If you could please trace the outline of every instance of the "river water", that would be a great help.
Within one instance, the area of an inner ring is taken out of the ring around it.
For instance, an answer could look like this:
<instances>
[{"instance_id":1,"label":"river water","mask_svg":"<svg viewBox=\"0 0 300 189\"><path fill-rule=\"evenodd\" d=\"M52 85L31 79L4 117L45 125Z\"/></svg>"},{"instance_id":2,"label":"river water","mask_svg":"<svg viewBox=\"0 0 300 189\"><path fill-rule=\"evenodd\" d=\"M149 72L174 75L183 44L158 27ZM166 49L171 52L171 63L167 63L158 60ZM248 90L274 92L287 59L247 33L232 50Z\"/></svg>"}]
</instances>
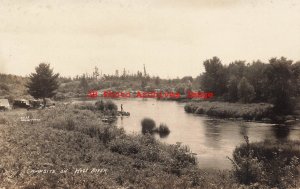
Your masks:
<instances>
[{"instance_id":1,"label":"river water","mask_svg":"<svg viewBox=\"0 0 300 189\"><path fill-rule=\"evenodd\" d=\"M207 168L226 169L231 168L231 163L226 157L232 157L232 153L236 146L244 143L244 134L249 137L250 142L261 141L268 139L275 139L279 140L290 139L295 140L300 138L300 126L281 126L272 124L238 121L232 121L212 118L208 117L185 113L184 108L185 104L172 101L158 101L154 99L119 99L114 101L118 106L119 110L122 103L124 111L130 112L130 117L118 117L117 126L124 128L127 133L141 133L141 120L146 117L151 118L156 121L156 125L163 123L167 124L171 132L168 136L164 138L156 137L163 142L171 144L176 144L176 142L182 142L182 144L189 146L192 152L197 154L198 161L200 168Z\"/></svg>"}]
</instances>

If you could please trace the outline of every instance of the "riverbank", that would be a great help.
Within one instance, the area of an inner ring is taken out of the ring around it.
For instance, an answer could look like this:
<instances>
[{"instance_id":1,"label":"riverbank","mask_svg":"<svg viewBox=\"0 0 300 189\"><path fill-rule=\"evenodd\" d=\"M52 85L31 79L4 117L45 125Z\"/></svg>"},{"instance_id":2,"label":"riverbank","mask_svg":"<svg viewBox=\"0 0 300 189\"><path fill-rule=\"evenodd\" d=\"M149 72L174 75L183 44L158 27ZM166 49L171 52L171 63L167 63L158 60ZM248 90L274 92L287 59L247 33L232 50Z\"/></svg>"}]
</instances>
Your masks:
<instances>
[{"instance_id":1,"label":"riverbank","mask_svg":"<svg viewBox=\"0 0 300 189\"><path fill-rule=\"evenodd\" d=\"M267 139L266 141L250 143L249 138L245 135L245 143L239 146L234 150L232 162L234 166L233 173L235 177L239 182L239 183L248 185L254 183L252 188L298 188L300 184L300 141L287 140L277 141Z\"/></svg>"},{"instance_id":2,"label":"riverbank","mask_svg":"<svg viewBox=\"0 0 300 189\"><path fill-rule=\"evenodd\" d=\"M255 103L247 104L237 103L221 102L199 101L197 102L190 102L186 104L184 108L187 113L204 114L210 116L221 118L231 118L243 120L254 121L271 121L271 118L274 117L272 109L273 109L273 105L265 103Z\"/></svg>"},{"instance_id":3,"label":"riverbank","mask_svg":"<svg viewBox=\"0 0 300 189\"><path fill-rule=\"evenodd\" d=\"M248 187L240 184L236 179L239 175L235 175L229 170L220 171L203 169L199 168L195 157L188 147L180 144L170 145L160 142L150 135L142 135L138 134L132 135L125 134L124 130L112 124L108 124L102 121L105 114L88 108L89 106L77 104L73 105L62 105L49 109L28 111L24 110L12 111L0 114L0 155L0 188L11 188L88 188L107 188L111 189L124 188L147 188L151 189L168 188L207 188L211 189L224 188L252 188L256 186L260 188L260 184L252 184ZM272 142L273 151L284 150L292 145L276 147ZM41 121L22 122L20 118L24 116ZM238 158L235 158L236 163L242 167ZM256 157L246 157L251 161L256 159ZM273 163L281 162L281 158ZM288 155L290 150L283 152ZM264 154L258 157L265 157Z\"/></svg>"},{"instance_id":4,"label":"riverbank","mask_svg":"<svg viewBox=\"0 0 300 189\"><path fill-rule=\"evenodd\" d=\"M57 188L61 187L68 188L219 188L225 186L229 188L238 188L228 171L217 172L213 171L205 171L198 168L196 159L187 146L179 145L169 145L161 143L148 135L126 135L124 130L115 126L101 121L105 114L70 105L59 105L52 109L16 112L13 111L1 114L0 125L0 151L2 155L0 159L0 188ZM33 119L40 119L40 121L28 122L20 122L20 117L25 115Z\"/></svg>"}]
</instances>

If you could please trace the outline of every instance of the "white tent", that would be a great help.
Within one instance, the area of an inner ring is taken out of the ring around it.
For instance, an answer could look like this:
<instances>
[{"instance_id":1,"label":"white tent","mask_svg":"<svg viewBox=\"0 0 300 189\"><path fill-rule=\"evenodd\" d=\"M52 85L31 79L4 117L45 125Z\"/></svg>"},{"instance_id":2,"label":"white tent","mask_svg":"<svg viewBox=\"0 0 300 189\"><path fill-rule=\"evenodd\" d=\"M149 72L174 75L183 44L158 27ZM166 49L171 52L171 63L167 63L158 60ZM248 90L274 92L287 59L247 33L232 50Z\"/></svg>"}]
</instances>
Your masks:
<instances>
[{"instance_id":1,"label":"white tent","mask_svg":"<svg viewBox=\"0 0 300 189\"><path fill-rule=\"evenodd\" d=\"M8 99L0 99L0 109L1 107L7 109L11 109L11 107L9 103Z\"/></svg>"}]
</instances>

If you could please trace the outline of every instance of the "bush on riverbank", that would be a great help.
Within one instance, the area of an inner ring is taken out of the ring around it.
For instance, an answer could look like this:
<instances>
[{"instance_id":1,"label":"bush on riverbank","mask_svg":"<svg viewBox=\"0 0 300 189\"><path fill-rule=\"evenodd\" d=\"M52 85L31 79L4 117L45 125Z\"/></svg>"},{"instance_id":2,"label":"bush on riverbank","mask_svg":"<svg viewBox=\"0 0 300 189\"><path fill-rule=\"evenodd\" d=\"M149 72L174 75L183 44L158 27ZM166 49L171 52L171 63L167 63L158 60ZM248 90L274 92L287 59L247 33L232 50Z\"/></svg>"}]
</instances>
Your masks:
<instances>
[{"instance_id":1,"label":"bush on riverbank","mask_svg":"<svg viewBox=\"0 0 300 189\"><path fill-rule=\"evenodd\" d=\"M76 104L75 107L82 110L90 110L96 112L94 111L99 111L104 114L108 116L116 116L117 114L118 107L117 106L113 101L109 100L100 100L94 103L84 103Z\"/></svg>"},{"instance_id":2,"label":"bush on riverbank","mask_svg":"<svg viewBox=\"0 0 300 189\"><path fill-rule=\"evenodd\" d=\"M142 129L142 133L144 134L148 133L152 134L153 133L156 126L156 124L154 120L150 118L144 118L141 122Z\"/></svg>"},{"instance_id":3,"label":"bush on riverbank","mask_svg":"<svg viewBox=\"0 0 300 189\"><path fill-rule=\"evenodd\" d=\"M158 128L157 131L159 133L160 137L164 137L170 134L170 130L166 124L162 123L161 123Z\"/></svg>"},{"instance_id":4,"label":"bush on riverbank","mask_svg":"<svg viewBox=\"0 0 300 189\"><path fill-rule=\"evenodd\" d=\"M107 101L99 100L101 101L97 101L95 104L97 110L103 111L107 110L112 111L117 111L118 109L117 105L112 101L110 100L105 100Z\"/></svg>"},{"instance_id":5,"label":"bush on riverbank","mask_svg":"<svg viewBox=\"0 0 300 189\"><path fill-rule=\"evenodd\" d=\"M150 118L145 118L141 121L142 129L142 134L146 134L147 133L151 134L158 133L161 138L165 137L170 134L170 130L166 124L162 123L161 122L158 128L157 128L154 120Z\"/></svg>"},{"instance_id":6,"label":"bush on riverbank","mask_svg":"<svg viewBox=\"0 0 300 189\"><path fill-rule=\"evenodd\" d=\"M272 111L273 105L264 103L260 103L244 104L238 103L218 102L214 102L205 101L201 102L194 102L186 104L184 108L187 113L204 114L215 117L224 118L241 118L247 120L261 120L264 118L268 118L272 117Z\"/></svg>"},{"instance_id":7,"label":"bush on riverbank","mask_svg":"<svg viewBox=\"0 0 300 189\"><path fill-rule=\"evenodd\" d=\"M296 187L299 183L300 177L299 178L300 162L300 141L273 141L267 140L263 142L249 143L248 137L245 137L246 143L236 148L233 154L234 175L238 181L242 184L249 185L253 185L255 184L262 187L267 187L288 188L292 188Z\"/></svg>"}]
</instances>

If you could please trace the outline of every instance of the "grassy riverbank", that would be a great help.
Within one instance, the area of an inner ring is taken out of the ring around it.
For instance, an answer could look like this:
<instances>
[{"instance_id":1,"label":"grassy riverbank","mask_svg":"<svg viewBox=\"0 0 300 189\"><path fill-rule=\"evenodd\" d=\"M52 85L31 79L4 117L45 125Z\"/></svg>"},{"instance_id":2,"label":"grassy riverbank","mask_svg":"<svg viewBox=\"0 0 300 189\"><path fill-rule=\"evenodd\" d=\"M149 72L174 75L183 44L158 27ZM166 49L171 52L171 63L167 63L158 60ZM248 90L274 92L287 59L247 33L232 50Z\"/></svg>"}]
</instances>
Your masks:
<instances>
[{"instance_id":1,"label":"grassy riverbank","mask_svg":"<svg viewBox=\"0 0 300 189\"><path fill-rule=\"evenodd\" d=\"M259 121L264 119L271 118L273 115L272 108L274 107L270 104L262 103L255 103L247 104L237 103L221 102L217 102L203 101L201 102L191 102L186 104L185 106L185 110L187 113L204 114L215 117L224 118L234 118L248 120L254 120Z\"/></svg>"},{"instance_id":2,"label":"grassy riverbank","mask_svg":"<svg viewBox=\"0 0 300 189\"><path fill-rule=\"evenodd\" d=\"M278 141L266 140L262 142L258 142L250 143L248 137L245 137L246 143L236 148L233 153L233 162L234 168L233 173L238 182L242 184L251 185L255 188L298 188L300 184L300 141L292 141L288 140L282 141Z\"/></svg>"},{"instance_id":3,"label":"grassy riverbank","mask_svg":"<svg viewBox=\"0 0 300 189\"><path fill-rule=\"evenodd\" d=\"M269 188L264 179L252 181L256 183L245 183L238 178L247 178L249 172L245 162L257 162L256 158L263 162L264 153L249 157L244 155L244 145L236 149L235 153L241 156L234 156L234 160L241 169L231 171L203 170L199 169L196 159L188 147L179 144L175 145L164 144L155 139L150 135L131 135L125 134L124 130L113 125L107 124L101 121L106 115L93 109L85 109L89 106L73 105L61 105L53 109L49 109L33 111L13 111L0 114L0 165L0 188L24 188L28 189L39 188L107 188L111 189L124 188L140 188L159 189L164 188L168 189L197 188L213 189L226 188L230 189L239 188ZM286 154L299 155L291 145L300 150L295 144L288 141L286 145L279 146L273 143L268 146L272 146L271 152L277 152L279 148ZM286 176L284 171L290 164L284 163L279 165L284 165L279 179L291 177L296 178L292 168ZM38 122L21 122L19 118L25 116L42 120ZM271 162L274 167L287 156L278 157ZM261 163L253 164L254 168L259 165L263 171L269 170ZM256 151L265 151L267 145L260 145ZM261 175L260 171L252 173L257 176ZM36 173L39 169L43 173ZM291 165L298 166L297 162Z\"/></svg>"},{"instance_id":4,"label":"grassy riverbank","mask_svg":"<svg viewBox=\"0 0 300 189\"><path fill-rule=\"evenodd\" d=\"M2 154L0 161L0 187L11 188L82 188L202 188L220 188L224 186L228 188L236 188L233 178L226 172L209 172L201 170L197 167L197 161L187 147L179 145L167 145L159 142L149 135L125 135L124 130L102 122L103 114L89 110L84 110L70 105L57 107L53 109L34 111L22 115L12 112L1 114L0 123L0 154ZM41 119L41 122L20 122L20 116L25 116ZM33 173L35 170L55 170L55 173ZM74 173L78 168L89 169L87 173ZM107 171L99 173L90 173L93 168ZM63 169L68 171L60 173Z\"/></svg>"}]
</instances>

